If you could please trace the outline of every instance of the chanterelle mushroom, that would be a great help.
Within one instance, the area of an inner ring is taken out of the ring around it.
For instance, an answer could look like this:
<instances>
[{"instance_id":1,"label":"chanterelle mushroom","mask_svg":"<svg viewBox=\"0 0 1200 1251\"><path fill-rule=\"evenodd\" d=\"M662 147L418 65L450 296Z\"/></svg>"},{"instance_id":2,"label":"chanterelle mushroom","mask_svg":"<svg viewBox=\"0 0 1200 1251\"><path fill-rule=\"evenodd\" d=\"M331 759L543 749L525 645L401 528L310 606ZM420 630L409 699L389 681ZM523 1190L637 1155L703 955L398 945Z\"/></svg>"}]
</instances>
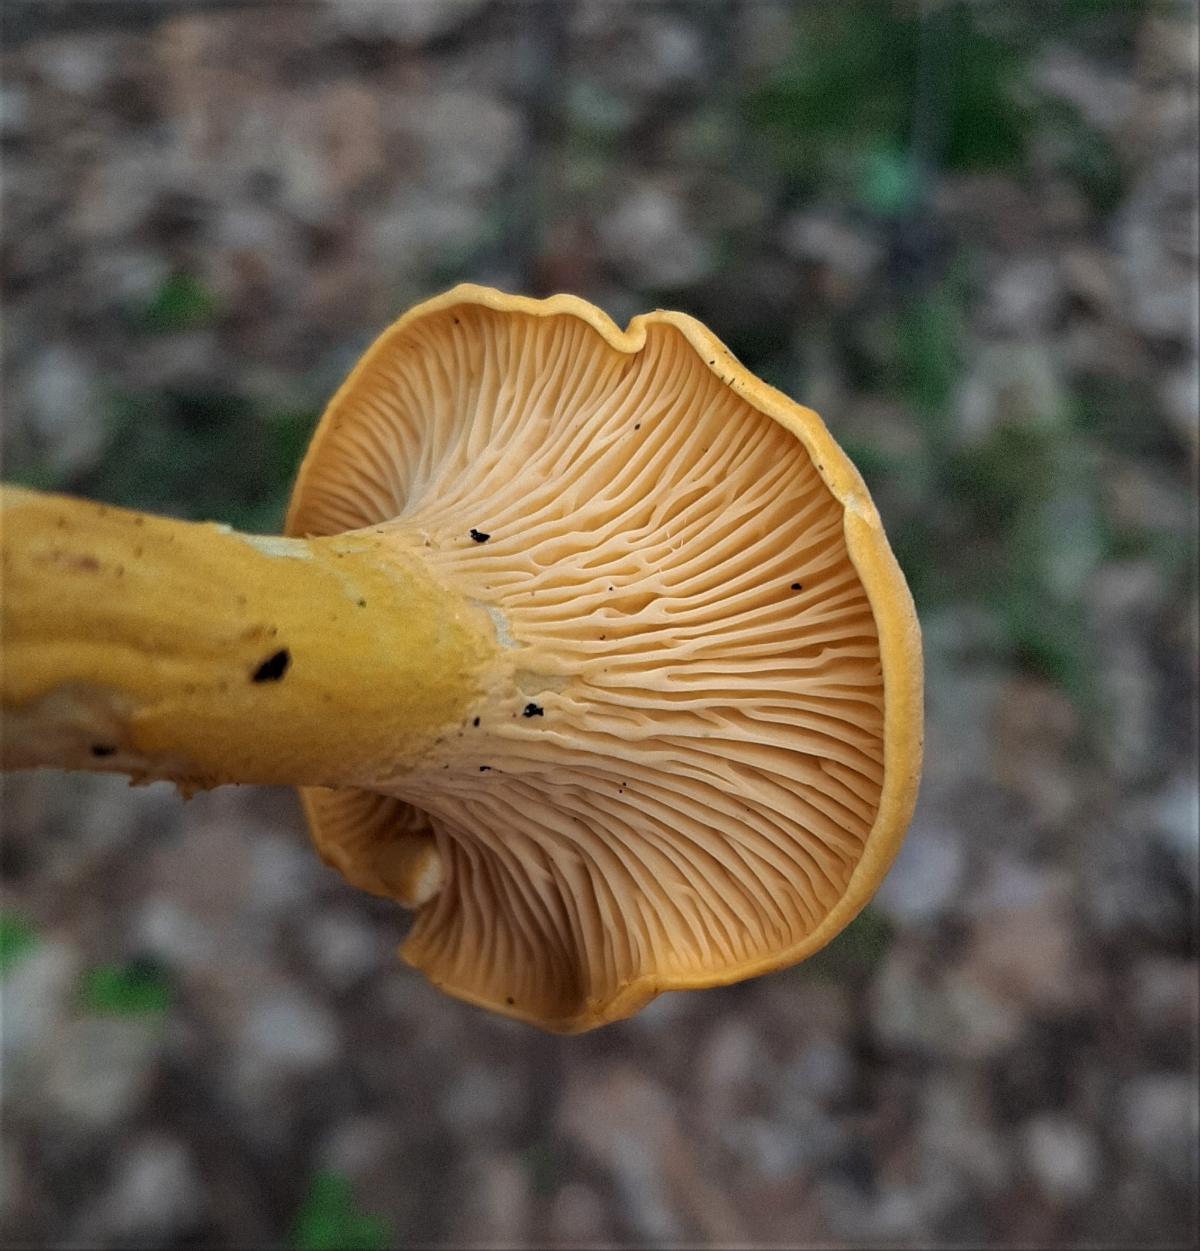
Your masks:
<instances>
[{"instance_id":1,"label":"chanterelle mushroom","mask_svg":"<svg viewBox=\"0 0 1200 1251\"><path fill-rule=\"evenodd\" d=\"M237 780L300 785L317 849L354 884L419 909L401 955L451 995L559 1031L581 1031L630 1014L660 991L725 984L797 962L829 941L866 903L896 853L915 800L921 757L921 654L913 605L861 479L814 413L753 378L699 322L670 311L638 316L623 333L594 307L568 295L537 301L466 285L412 309L374 344L330 403L300 470L283 538L262 538L11 489L3 495L5 765L110 769L198 788Z\"/></svg>"}]
</instances>

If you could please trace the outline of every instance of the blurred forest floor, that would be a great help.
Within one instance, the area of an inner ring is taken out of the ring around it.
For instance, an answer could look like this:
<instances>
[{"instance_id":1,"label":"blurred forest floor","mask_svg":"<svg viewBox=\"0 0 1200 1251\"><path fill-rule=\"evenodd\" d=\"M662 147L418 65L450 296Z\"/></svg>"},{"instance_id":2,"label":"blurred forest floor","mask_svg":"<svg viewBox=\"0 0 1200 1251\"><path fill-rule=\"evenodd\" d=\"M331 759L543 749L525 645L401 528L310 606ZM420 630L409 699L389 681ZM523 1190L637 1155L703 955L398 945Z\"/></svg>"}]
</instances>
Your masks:
<instances>
[{"instance_id":1,"label":"blurred forest floor","mask_svg":"<svg viewBox=\"0 0 1200 1251\"><path fill-rule=\"evenodd\" d=\"M5 1245L834 1245L1190 1246L1197 1226L1197 302L1196 11L1189 3L917 4L346 2L252 6L8 1L2 18L4 477L115 502L272 531L319 408L372 337L410 303L463 278L536 294L571 289L623 320L657 304L703 318L752 369L819 411L867 477L914 591L926 634L928 770L907 846L876 901L831 947L797 969L725 990L662 998L633 1020L575 1039L550 1038L445 999L394 960L400 911L354 892L311 855L290 793L231 789L193 798L104 778L22 775L4 780L0 948L4 1043L0 1231Z\"/></svg>"}]
</instances>

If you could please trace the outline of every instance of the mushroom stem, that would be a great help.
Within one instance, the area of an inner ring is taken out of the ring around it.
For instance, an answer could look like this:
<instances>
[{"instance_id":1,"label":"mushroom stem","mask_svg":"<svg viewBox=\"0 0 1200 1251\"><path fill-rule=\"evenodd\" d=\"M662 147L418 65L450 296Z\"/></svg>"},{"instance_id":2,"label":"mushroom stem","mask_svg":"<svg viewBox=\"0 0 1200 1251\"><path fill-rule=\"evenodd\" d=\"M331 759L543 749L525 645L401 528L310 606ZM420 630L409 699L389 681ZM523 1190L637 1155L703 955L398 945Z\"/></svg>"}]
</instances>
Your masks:
<instances>
[{"instance_id":1,"label":"mushroom stem","mask_svg":"<svg viewBox=\"0 0 1200 1251\"><path fill-rule=\"evenodd\" d=\"M485 672L498 651L493 628L483 610L437 581L420 557L421 543L392 526L306 540L242 535L224 526L178 521L16 488L0 489L0 548L3 560L0 763L4 768L55 767L130 773L136 782L170 778L188 790L235 782L370 787L402 776L449 730L463 723L483 693Z\"/></svg>"}]
</instances>

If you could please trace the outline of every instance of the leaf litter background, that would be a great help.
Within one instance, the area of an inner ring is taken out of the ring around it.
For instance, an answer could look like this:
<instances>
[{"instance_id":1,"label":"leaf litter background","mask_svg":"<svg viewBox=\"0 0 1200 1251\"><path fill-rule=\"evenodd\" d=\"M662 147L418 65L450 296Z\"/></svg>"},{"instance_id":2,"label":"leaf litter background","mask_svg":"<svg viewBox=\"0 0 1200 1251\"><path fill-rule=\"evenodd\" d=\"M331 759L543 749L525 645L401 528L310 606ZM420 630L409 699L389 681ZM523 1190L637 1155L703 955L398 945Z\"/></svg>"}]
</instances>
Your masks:
<instances>
[{"instance_id":1,"label":"leaf litter background","mask_svg":"<svg viewBox=\"0 0 1200 1251\"><path fill-rule=\"evenodd\" d=\"M227 789L182 803L170 788L47 774L4 779L0 936L3 1078L0 1232L6 1245L356 1246L595 1245L1189 1245L1197 1223L1197 389L1196 12L1186 3L667 3L341 2L273 4L10 1L3 10L4 477L130 505L276 530L292 472L322 404L373 335L412 302L464 278L537 294L571 289L623 320L656 304L699 315L756 371L821 412L867 476L919 602L928 664L928 771L906 850L874 904L823 954L792 971L724 990L664 998L633 1020L578 1039L549 1038L443 998L393 960L403 915L350 889L314 859L289 792Z\"/></svg>"}]
</instances>

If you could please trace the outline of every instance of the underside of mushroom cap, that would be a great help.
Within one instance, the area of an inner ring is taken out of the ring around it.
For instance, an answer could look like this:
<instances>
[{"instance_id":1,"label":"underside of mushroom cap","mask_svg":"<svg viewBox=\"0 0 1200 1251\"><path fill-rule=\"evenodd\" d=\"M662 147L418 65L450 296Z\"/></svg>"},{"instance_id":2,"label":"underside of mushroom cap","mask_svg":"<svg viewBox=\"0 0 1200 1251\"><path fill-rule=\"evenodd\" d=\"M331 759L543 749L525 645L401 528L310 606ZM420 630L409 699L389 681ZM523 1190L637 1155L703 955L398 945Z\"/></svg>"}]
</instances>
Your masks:
<instances>
[{"instance_id":1,"label":"underside of mushroom cap","mask_svg":"<svg viewBox=\"0 0 1200 1251\"><path fill-rule=\"evenodd\" d=\"M306 805L317 848L355 884L420 906L401 954L447 993L554 1030L576 1032L627 1015L662 990L719 985L791 964L823 946L862 908L894 857L914 805L921 760L920 637L910 597L861 480L816 415L749 375L700 323L666 311L638 317L623 332L595 307L568 295L537 301L465 285L411 310L375 343L331 402L300 472L286 528L292 536L390 528L421 551L438 576L491 611L510 669L435 755L370 791L306 791Z\"/></svg>"}]
</instances>

